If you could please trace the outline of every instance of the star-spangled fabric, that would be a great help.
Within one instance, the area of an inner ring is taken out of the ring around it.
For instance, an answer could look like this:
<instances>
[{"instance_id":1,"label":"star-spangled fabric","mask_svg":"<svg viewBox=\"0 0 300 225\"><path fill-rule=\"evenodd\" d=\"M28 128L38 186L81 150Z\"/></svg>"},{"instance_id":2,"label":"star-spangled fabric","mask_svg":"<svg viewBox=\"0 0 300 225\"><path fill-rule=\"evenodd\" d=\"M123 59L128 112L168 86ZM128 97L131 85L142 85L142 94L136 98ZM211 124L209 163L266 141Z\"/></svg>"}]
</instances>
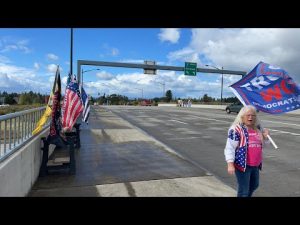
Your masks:
<instances>
[{"instance_id":1,"label":"star-spangled fabric","mask_svg":"<svg viewBox=\"0 0 300 225\"><path fill-rule=\"evenodd\" d=\"M235 152L235 159L234 161L235 167L239 169L240 170L245 171L246 167L247 145L248 146L249 141L249 137L247 129L242 125L237 125L233 128L235 129L230 129L228 133L228 138L234 141L238 141L239 143L238 149Z\"/></svg>"},{"instance_id":2,"label":"star-spangled fabric","mask_svg":"<svg viewBox=\"0 0 300 225\"><path fill-rule=\"evenodd\" d=\"M84 108L83 112L82 113L82 121L88 124L88 120L90 112L90 107L88 97L84 89L81 84L81 97Z\"/></svg>"},{"instance_id":3,"label":"star-spangled fabric","mask_svg":"<svg viewBox=\"0 0 300 225\"><path fill-rule=\"evenodd\" d=\"M84 107L81 100L79 88L78 83L75 81L71 81L67 86L65 93L64 101L63 110L62 124L64 131L71 131L77 119L82 111L83 111Z\"/></svg>"}]
</instances>

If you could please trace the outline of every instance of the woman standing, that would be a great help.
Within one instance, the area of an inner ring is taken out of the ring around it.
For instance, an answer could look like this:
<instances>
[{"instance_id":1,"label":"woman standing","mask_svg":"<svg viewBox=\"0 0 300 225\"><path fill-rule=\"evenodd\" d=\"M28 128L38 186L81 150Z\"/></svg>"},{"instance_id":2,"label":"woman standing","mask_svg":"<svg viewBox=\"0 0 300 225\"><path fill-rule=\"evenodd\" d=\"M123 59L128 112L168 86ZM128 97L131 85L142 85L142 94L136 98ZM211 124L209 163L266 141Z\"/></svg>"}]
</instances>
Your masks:
<instances>
[{"instance_id":1,"label":"woman standing","mask_svg":"<svg viewBox=\"0 0 300 225\"><path fill-rule=\"evenodd\" d=\"M226 146L224 152L228 167L228 172L231 176L235 173L237 180L238 186L237 197L251 197L254 191L258 188L259 184L259 171L262 167L262 150L265 143L269 143L267 136L270 132L264 128L262 132L260 128L259 121L257 117L256 107L249 105L243 107L240 111L235 120L229 129L227 141Z\"/></svg>"}]
</instances>

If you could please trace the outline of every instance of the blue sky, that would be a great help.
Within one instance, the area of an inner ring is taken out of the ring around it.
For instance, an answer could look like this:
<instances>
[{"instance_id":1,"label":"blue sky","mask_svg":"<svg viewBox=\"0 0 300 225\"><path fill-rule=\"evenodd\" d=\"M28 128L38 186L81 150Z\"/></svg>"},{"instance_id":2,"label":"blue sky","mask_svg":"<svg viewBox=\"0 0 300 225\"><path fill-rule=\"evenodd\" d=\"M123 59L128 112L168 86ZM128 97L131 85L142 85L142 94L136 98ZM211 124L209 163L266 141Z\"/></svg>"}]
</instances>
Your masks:
<instances>
[{"instance_id":1,"label":"blue sky","mask_svg":"<svg viewBox=\"0 0 300 225\"><path fill-rule=\"evenodd\" d=\"M141 63L145 60L155 60L158 65L184 66L185 61L196 62L198 67L204 67L208 64L229 70L237 70L249 72L258 62L262 61L282 68L288 71L291 76L299 85L300 81L299 57L300 53L300 29L266 29L262 28L250 29L206 29L202 28L192 29L133 28L73 28L73 73L77 72L77 60L85 60L123 62ZM66 28L14 28L8 29L0 27L0 91L15 92L31 91L49 94L52 87L57 64L61 67L62 86L64 91L68 74L70 70L70 29ZM84 73L84 88L89 95L96 96L100 93L125 95L131 98L138 98L143 94L144 98L162 97L164 86L160 83L165 83L165 90L172 90L173 96L183 98L199 98L205 94L220 99L221 85L221 75L217 74L197 73L197 77L185 76L183 72L165 71L159 70L156 75L146 75L139 69L83 66L83 70L101 69ZM224 79L223 97L230 97L235 95L227 87L241 78L240 76L225 74Z\"/></svg>"}]
</instances>

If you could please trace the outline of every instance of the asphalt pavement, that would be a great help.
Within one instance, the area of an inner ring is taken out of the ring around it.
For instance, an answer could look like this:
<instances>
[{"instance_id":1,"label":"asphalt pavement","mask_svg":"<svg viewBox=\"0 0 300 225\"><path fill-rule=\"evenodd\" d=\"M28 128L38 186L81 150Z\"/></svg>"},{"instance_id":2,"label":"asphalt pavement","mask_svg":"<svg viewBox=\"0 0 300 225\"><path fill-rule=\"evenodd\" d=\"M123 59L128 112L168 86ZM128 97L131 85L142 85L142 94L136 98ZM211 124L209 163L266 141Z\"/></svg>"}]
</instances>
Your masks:
<instances>
[{"instance_id":1,"label":"asphalt pavement","mask_svg":"<svg viewBox=\"0 0 300 225\"><path fill-rule=\"evenodd\" d=\"M235 197L236 191L222 182L204 169L192 163L181 155L175 152L167 146L142 131L110 111L109 108L92 107L88 126L85 124L81 124L81 148L76 149L76 175L70 175L67 171L61 170L39 178L28 195L30 197L131 197Z\"/></svg>"}]
</instances>

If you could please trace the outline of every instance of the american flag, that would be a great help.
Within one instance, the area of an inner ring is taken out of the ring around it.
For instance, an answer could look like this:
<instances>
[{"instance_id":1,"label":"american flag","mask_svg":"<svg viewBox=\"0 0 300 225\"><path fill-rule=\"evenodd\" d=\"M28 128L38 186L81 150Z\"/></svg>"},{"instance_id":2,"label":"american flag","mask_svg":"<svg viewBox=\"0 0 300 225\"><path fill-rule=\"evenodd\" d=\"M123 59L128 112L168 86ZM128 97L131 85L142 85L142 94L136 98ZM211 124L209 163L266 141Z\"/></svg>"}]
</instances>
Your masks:
<instances>
[{"instance_id":1,"label":"american flag","mask_svg":"<svg viewBox=\"0 0 300 225\"><path fill-rule=\"evenodd\" d=\"M87 123L88 125L88 120L90 111L90 107L88 97L82 85L80 85L81 87L81 97L84 108L82 117L82 121Z\"/></svg>"},{"instance_id":2,"label":"american flag","mask_svg":"<svg viewBox=\"0 0 300 225\"><path fill-rule=\"evenodd\" d=\"M235 165L240 169L244 171L245 171L246 167L247 146L248 144L248 133L245 127L237 125L235 128L236 138L238 139L239 143L238 151L236 151L235 160Z\"/></svg>"},{"instance_id":3,"label":"american flag","mask_svg":"<svg viewBox=\"0 0 300 225\"><path fill-rule=\"evenodd\" d=\"M77 119L82 111L83 111L84 107L81 101L79 87L77 82L75 81L71 81L67 86L65 93L64 101L63 110L62 124L64 131L71 131Z\"/></svg>"},{"instance_id":4,"label":"american flag","mask_svg":"<svg viewBox=\"0 0 300 225\"><path fill-rule=\"evenodd\" d=\"M67 82L67 86L72 80L72 82L76 82L76 76L71 74L70 72L68 75Z\"/></svg>"}]
</instances>

